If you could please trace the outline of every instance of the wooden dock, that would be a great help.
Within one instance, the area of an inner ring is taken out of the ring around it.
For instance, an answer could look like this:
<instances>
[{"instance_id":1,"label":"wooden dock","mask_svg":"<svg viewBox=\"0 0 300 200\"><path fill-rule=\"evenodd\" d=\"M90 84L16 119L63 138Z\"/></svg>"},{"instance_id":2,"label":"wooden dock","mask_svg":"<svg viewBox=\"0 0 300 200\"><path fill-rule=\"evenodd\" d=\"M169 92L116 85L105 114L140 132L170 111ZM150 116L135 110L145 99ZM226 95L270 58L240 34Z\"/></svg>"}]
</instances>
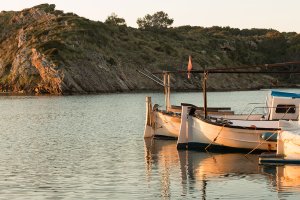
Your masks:
<instances>
[{"instance_id":1,"label":"wooden dock","mask_svg":"<svg viewBox=\"0 0 300 200\"><path fill-rule=\"evenodd\" d=\"M274 153L262 153L259 157L259 164L279 165L290 164L300 164L300 160L298 159L286 159L285 160L284 155L282 155Z\"/></svg>"}]
</instances>

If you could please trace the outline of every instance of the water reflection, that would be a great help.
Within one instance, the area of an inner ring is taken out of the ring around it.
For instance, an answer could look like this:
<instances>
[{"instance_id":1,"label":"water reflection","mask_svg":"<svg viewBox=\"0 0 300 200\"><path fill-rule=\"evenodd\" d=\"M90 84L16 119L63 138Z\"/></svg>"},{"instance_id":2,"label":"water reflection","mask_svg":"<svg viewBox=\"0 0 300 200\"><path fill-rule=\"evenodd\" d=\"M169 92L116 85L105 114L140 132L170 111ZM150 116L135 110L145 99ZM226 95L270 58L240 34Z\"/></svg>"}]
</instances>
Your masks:
<instances>
[{"instance_id":1,"label":"water reflection","mask_svg":"<svg viewBox=\"0 0 300 200\"><path fill-rule=\"evenodd\" d=\"M176 142L167 140L155 140L150 138L146 138L148 139L145 139L145 150L146 172L146 176L148 180L148 182L151 178L152 173L152 169L156 167L152 166L155 164L157 166L162 169L161 172L160 180L161 188L161 196L164 197L170 197L170 169L175 167L177 166L179 162L179 158L177 152L176 146Z\"/></svg>"},{"instance_id":2,"label":"water reflection","mask_svg":"<svg viewBox=\"0 0 300 200\"><path fill-rule=\"evenodd\" d=\"M272 185L276 190L278 193L278 197L282 198L285 197L289 197L295 194L295 193L299 195L300 195L300 166L298 165L277 165L279 166L273 165L267 165L262 167L262 172L269 176L270 177L270 181Z\"/></svg>"},{"instance_id":3,"label":"water reflection","mask_svg":"<svg viewBox=\"0 0 300 200\"><path fill-rule=\"evenodd\" d=\"M146 177L149 181L155 173L160 172L160 188L162 197L169 198L172 192L172 181L180 184L180 192L181 196L190 196L190 194L198 194L197 198L208 199L215 197L221 197L226 198L246 195L249 199L266 197L264 198L293 198L300 194L300 174L299 172L300 166L263 166L258 164L258 155L230 154L223 154L188 151L177 151L176 145L176 141L161 140L145 139L145 146ZM179 179L175 179L172 173L176 173L176 166L179 170Z\"/></svg>"}]
</instances>

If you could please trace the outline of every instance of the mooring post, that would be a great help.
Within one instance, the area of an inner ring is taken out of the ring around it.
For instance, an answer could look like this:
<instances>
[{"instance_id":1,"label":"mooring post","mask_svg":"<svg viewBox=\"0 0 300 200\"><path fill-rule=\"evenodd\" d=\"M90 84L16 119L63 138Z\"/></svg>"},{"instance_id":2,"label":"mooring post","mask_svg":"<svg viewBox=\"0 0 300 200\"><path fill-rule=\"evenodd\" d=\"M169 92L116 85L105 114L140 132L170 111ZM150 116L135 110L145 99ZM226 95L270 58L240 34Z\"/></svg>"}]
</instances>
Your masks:
<instances>
[{"instance_id":1,"label":"mooring post","mask_svg":"<svg viewBox=\"0 0 300 200\"><path fill-rule=\"evenodd\" d=\"M144 136L145 138L152 137L154 134L152 126L153 122L153 115L152 106L151 97L146 97L146 119L145 123Z\"/></svg>"},{"instance_id":2,"label":"mooring post","mask_svg":"<svg viewBox=\"0 0 300 200\"><path fill-rule=\"evenodd\" d=\"M187 149L188 141L188 116L188 108L190 108L186 105L181 104L182 109L181 118L180 130L177 142L177 149Z\"/></svg>"}]
</instances>

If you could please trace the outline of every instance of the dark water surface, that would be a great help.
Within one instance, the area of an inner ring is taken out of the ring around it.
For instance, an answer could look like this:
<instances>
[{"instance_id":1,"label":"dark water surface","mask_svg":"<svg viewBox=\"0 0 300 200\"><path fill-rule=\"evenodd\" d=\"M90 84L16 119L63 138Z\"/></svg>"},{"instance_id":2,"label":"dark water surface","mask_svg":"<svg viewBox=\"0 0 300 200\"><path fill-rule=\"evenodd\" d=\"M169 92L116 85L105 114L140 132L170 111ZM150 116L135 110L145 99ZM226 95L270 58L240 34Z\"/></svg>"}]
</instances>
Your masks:
<instances>
[{"instance_id":1,"label":"dark water surface","mask_svg":"<svg viewBox=\"0 0 300 200\"><path fill-rule=\"evenodd\" d=\"M152 96L153 102L162 104L164 95L157 93L141 93L139 94L120 94L58 97L48 97L0 96L0 189L0 199L300 199L300 166L294 166L258 166L258 155L228 154L216 154L187 151L176 151L176 141L154 140L144 140L143 135L145 112L145 96ZM249 91L247 92L219 92L209 93L209 106L230 106L236 111L242 111L246 103L253 102L263 102L268 91ZM201 93L174 93L172 97L172 103L188 102L200 105L202 101Z\"/></svg>"}]
</instances>

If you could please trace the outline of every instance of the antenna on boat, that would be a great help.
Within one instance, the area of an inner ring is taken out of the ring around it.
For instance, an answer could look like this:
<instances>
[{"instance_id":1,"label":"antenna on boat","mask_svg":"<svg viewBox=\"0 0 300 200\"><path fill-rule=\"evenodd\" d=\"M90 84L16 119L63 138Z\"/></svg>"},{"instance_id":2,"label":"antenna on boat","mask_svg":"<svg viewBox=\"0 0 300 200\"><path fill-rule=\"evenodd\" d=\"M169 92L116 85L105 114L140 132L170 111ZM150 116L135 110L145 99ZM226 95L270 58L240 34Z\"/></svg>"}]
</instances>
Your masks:
<instances>
[{"instance_id":1,"label":"antenna on boat","mask_svg":"<svg viewBox=\"0 0 300 200\"><path fill-rule=\"evenodd\" d=\"M170 81L170 75L169 71L164 71L161 73L159 74L163 74L163 80L162 80L157 76L146 69L141 70L137 69L136 71L146 77L153 81L159 85L163 87L164 87L165 103L166 107L166 111L169 111L171 107L170 98L170 88L171 90Z\"/></svg>"},{"instance_id":2,"label":"antenna on boat","mask_svg":"<svg viewBox=\"0 0 300 200\"><path fill-rule=\"evenodd\" d=\"M153 81L159 85L164 87L164 84L162 80L161 80L155 75L147 70L143 69L145 70L143 71L137 69L136 71L146 77Z\"/></svg>"}]
</instances>

